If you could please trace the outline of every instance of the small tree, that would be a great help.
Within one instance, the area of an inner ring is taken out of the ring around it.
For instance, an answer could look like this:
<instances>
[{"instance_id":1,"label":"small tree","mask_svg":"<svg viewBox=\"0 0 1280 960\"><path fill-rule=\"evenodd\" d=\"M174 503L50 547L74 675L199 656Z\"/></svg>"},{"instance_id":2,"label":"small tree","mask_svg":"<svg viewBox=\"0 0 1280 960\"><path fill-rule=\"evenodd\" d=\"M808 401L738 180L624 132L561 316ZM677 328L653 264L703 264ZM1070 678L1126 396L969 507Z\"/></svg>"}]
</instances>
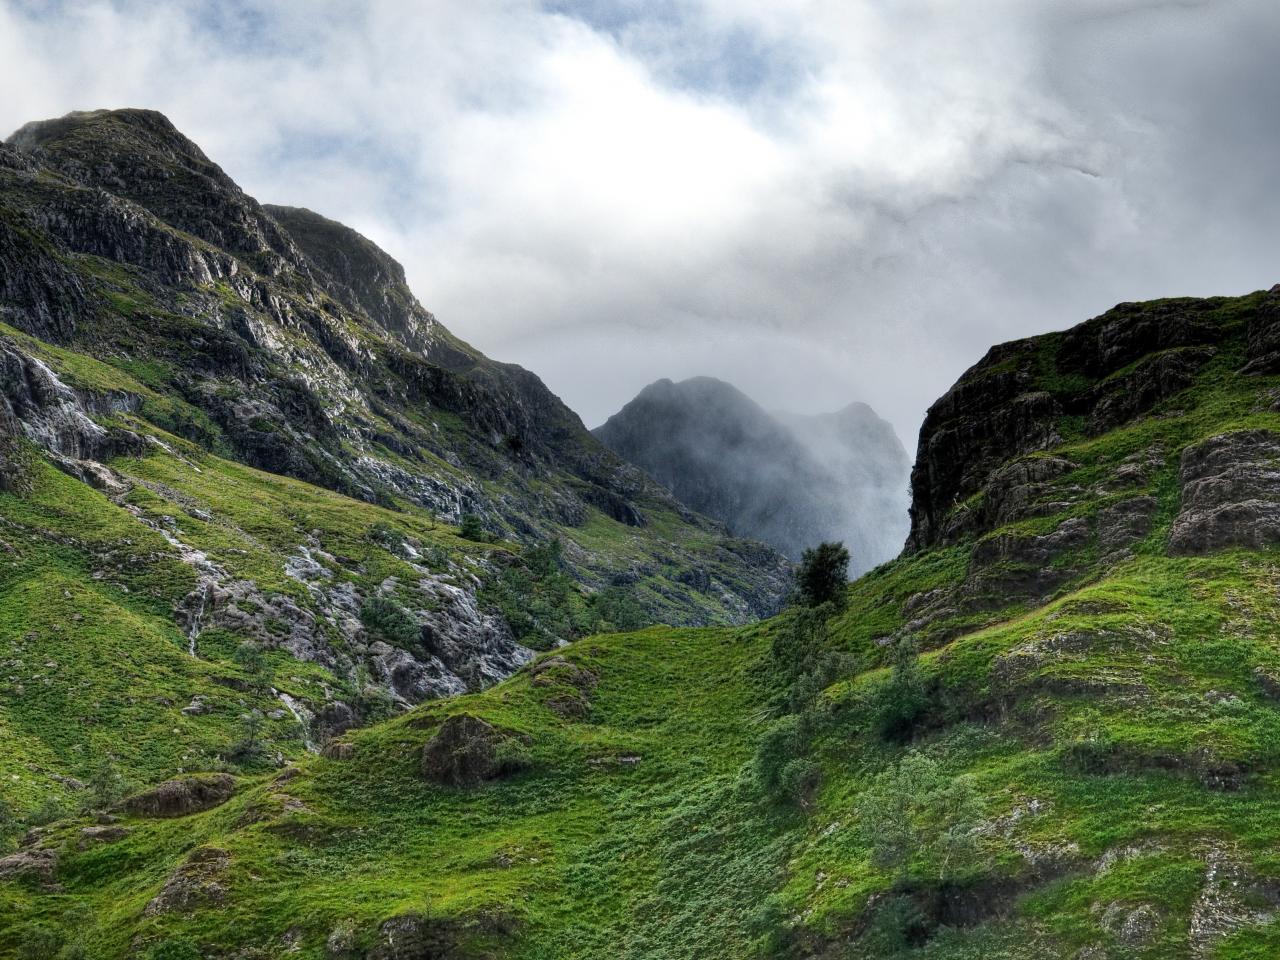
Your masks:
<instances>
[{"instance_id":1,"label":"small tree","mask_svg":"<svg viewBox=\"0 0 1280 960\"><path fill-rule=\"evenodd\" d=\"M925 682L919 666L919 657L915 641L907 635L895 643L889 681L878 691L875 709L875 725L878 733L886 739L900 741L908 738L916 722L927 706Z\"/></svg>"},{"instance_id":2,"label":"small tree","mask_svg":"<svg viewBox=\"0 0 1280 960\"><path fill-rule=\"evenodd\" d=\"M858 800L856 807L859 829L863 840L871 849L873 863L891 869L901 878L919 861L926 879L945 881L975 860L978 849L977 830L981 810L979 797L970 777L948 775L934 759L913 751L894 767L879 774Z\"/></svg>"},{"instance_id":3,"label":"small tree","mask_svg":"<svg viewBox=\"0 0 1280 960\"><path fill-rule=\"evenodd\" d=\"M484 528L480 517L474 514L469 513L462 516L459 531L459 537L476 542L488 542L490 538Z\"/></svg>"},{"instance_id":4,"label":"small tree","mask_svg":"<svg viewBox=\"0 0 1280 960\"><path fill-rule=\"evenodd\" d=\"M843 544L838 542L825 542L816 547L804 550L801 563L795 574L795 592L799 603L812 608L831 602L837 609L844 609L848 579L849 554Z\"/></svg>"},{"instance_id":5,"label":"small tree","mask_svg":"<svg viewBox=\"0 0 1280 960\"><path fill-rule=\"evenodd\" d=\"M109 757L103 757L87 780L89 806L93 809L101 810L109 808L125 797L130 788Z\"/></svg>"},{"instance_id":6,"label":"small tree","mask_svg":"<svg viewBox=\"0 0 1280 960\"><path fill-rule=\"evenodd\" d=\"M252 757L257 755L262 747L260 738L263 726L263 717L260 711L253 709L240 717L240 726L241 738L235 749L236 753L243 757Z\"/></svg>"},{"instance_id":7,"label":"small tree","mask_svg":"<svg viewBox=\"0 0 1280 960\"><path fill-rule=\"evenodd\" d=\"M264 651L260 645L252 641L246 640L237 647L233 655L233 660L243 671L247 675L251 686L256 692L260 692L268 686L267 679L267 663Z\"/></svg>"}]
</instances>

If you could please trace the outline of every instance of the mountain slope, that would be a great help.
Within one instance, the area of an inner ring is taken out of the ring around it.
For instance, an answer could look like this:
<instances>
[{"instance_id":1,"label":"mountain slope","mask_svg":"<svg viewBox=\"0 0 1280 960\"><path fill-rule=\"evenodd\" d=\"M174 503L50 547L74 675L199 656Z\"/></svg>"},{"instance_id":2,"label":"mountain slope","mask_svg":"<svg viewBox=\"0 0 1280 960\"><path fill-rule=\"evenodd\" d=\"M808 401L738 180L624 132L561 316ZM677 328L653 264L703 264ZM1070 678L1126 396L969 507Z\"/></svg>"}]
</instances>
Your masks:
<instances>
[{"instance_id":1,"label":"mountain slope","mask_svg":"<svg viewBox=\"0 0 1280 960\"><path fill-rule=\"evenodd\" d=\"M0 726L9 747L0 761L0 831L73 810L91 794L119 792L193 769L257 772L319 750L336 735L427 699L478 690L512 674L540 650L591 632L651 623L742 623L775 610L786 587L786 561L761 544L734 539L603 448L532 373L489 360L446 331L409 293L399 264L354 231L303 210L260 207L158 113L99 111L26 126L0 147Z\"/></svg>"},{"instance_id":2,"label":"mountain slope","mask_svg":"<svg viewBox=\"0 0 1280 960\"><path fill-rule=\"evenodd\" d=\"M1071 331L995 347L929 412L917 457L912 550L851 584L843 611L796 612L747 628L693 631L664 628L578 641L483 693L424 705L387 723L346 734L329 753L275 775L240 777L231 800L178 820L157 818L137 803L105 826L70 820L35 836L0 868L0 950L34 941L80 943L93 957L166 956L434 957L623 957L1234 958L1273 956L1280 945L1280 790L1280 562L1280 291L1246 297L1124 305Z\"/></svg>"},{"instance_id":3,"label":"mountain slope","mask_svg":"<svg viewBox=\"0 0 1280 960\"><path fill-rule=\"evenodd\" d=\"M453 522L473 513L492 534L532 543L560 536L571 572L592 588L642 578L656 586L637 595L651 617L682 623L738 622L775 609L785 565L678 506L659 486L603 449L565 406L526 370L493 362L451 335L411 296L400 265L359 234L307 211L260 206L161 115L137 109L76 114L26 125L0 149L1 321L47 342L90 353L141 381L169 405L158 426L219 454L371 502L419 505ZM708 586L700 593L673 579L683 573Z\"/></svg>"},{"instance_id":4,"label":"mountain slope","mask_svg":"<svg viewBox=\"0 0 1280 960\"><path fill-rule=\"evenodd\" d=\"M906 504L907 456L891 427L864 404L854 404L837 413L813 417L769 414L730 384L701 376L677 384L665 379L650 385L593 433L609 448L646 471L693 509L724 521L735 533L764 540L794 559L806 548L827 540L843 540L851 551L853 573L860 573L898 553L907 532Z\"/></svg>"}]
</instances>

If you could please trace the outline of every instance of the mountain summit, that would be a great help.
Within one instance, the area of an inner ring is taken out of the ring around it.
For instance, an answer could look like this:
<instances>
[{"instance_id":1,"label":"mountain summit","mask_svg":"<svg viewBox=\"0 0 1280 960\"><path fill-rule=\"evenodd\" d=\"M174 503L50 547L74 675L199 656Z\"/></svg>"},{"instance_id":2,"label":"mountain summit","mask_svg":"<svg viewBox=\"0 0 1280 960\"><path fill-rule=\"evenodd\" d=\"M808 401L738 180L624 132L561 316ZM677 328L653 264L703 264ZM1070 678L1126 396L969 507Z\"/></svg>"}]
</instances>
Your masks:
<instances>
[{"instance_id":1,"label":"mountain summit","mask_svg":"<svg viewBox=\"0 0 1280 960\"><path fill-rule=\"evenodd\" d=\"M852 555L852 573L860 573L896 555L908 532L907 505L908 456L890 425L865 404L855 403L838 412L819 416L769 413L732 385L710 377L697 377L677 383L665 379L654 382L593 433L610 449L648 472L691 508L724 521L736 534L762 539L796 560L803 550L825 540L844 540Z\"/></svg>"}]
</instances>

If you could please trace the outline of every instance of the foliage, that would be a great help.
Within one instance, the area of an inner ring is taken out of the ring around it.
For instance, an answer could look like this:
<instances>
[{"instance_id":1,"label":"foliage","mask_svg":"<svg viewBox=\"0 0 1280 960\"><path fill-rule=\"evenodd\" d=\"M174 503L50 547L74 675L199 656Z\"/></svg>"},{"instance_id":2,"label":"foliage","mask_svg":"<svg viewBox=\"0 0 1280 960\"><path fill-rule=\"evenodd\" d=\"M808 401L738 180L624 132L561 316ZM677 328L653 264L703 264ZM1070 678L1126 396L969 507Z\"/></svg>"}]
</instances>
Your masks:
<instances>
[{"instance_id":1,"label":"foliage","mask_svg":"<svg viewBox=\"0 0 1280 960\"><path fill-rule=\"evenodd\" d=\"M95 767L86 784L88 792L88 801L92 809L103 810L112 807L131 792L131 785L121 774L110 758L104 757Z\"/></svg>"},{"instance_id":2,"label":"foliage","mask_svg":"<svg viewBox=\"0 0 1280 960\"><path fill-rule=\"evenodd\" d=\"M378 592L368 597L360 607L360 621L374 636L396 647L413 650L419 646L421 629L411 613L402 606L392 597L384 593Z\"/></svg>"},{"instance_id":3,"label":"foliage","mask_svg":"<svg viewBox=\"0 0 1280 960\"><path fill-rule=\"evenodd\" d=\"M927 707L928 700L924 679L919 666L919 657L914 640L909 635L896 641L893 647L890 677L875 693L874 720L876 732L886 739L900 741L909 738L915 724Z\"/></svg>"},{"instance_id":4,"label":"foliage","mask_svg":"<svg viewBox=\"0 0 1280 960\"><path fill-rule=\"evenodd\" d=\"M201 960L202 954L188 939L166 939L165 941L149 948L144 955L145 960Z\"/></svg>"},{"instance_id":5,"label":"foliage","mask_svg":"<svg viewBox=\"0 0 1280 960\"><path fill-rule=\"evenodd\" d=\"M480 543L488 542L491 538L485 529L481 518L475 514L470 513L462 515L459 527L459 536L467 540Z\"/></svg>"},{"instance_id":6,"label":"foliage","mask_svg":"<svg viewBox=\"0 0 1280 960\"><path fill-rule=\"evenodd\" d=\"M895 766L878 774L856 803L857 826L875 864L905 876L916 864L919 874L930 880L945 881L974 864L978 851L977 830L982 804L972 778L951 775L938 762L925 754L911 751Z\"/></svg>"},{"instance_id":7,"label":"foliage","mask_svg":"<svg viewBox=\"0 0 1280 960\"><path fill-rule=\"evenodd\" d=\"M817 787L821 772L817 764L805 757L810 732L806 718L791 713L774 722L760 740L753 763L755 779L765 795L776 801L804 803Z\"/></svg>"},{"instance_id":8,"label":"foliage","mask_svg":"<svg viewBox=\"0 0 1280 960\"><path fill-rule=\"evenodd\" d=\"M841 542L825 542L815 547L804 550L800 563L795 573L795 592L799 603L810 608L830 603L842 609L846 601L848 579L849 553Z\"/></svg>"}]
</instances>

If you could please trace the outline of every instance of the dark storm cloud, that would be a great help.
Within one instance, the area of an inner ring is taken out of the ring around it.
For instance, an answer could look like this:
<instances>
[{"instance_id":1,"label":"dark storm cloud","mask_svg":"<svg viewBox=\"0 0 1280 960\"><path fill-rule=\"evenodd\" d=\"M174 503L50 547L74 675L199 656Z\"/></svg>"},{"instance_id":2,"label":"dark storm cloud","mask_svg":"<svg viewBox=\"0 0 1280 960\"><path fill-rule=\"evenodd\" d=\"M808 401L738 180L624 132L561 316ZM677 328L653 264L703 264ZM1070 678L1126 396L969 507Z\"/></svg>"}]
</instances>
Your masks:
<instances>
[{"instance_id":1,"label":"dark storm cloud","mask_svg":"<svg viewBox=\"0 0 1280 960\"><path fill-rule=\"evenodd\" d=\"M1280 136L1280 7L1269 0L1146 3L1117 0L812 0L433 2L44 3L0 1L0 125L96 106L144 105L164 110L260 199L311 206L374 237L405 262L417 294L455 331L496 356L533 367L594 426L652 379L709 374L734 382L766 406L815 412L863 398L896 423L909 447L922 410L993 342L1070 325L1125 299L1248 291L1280 280L1273 234L1280 198L1270 183Z\"/></svg>"}]
</instances>

